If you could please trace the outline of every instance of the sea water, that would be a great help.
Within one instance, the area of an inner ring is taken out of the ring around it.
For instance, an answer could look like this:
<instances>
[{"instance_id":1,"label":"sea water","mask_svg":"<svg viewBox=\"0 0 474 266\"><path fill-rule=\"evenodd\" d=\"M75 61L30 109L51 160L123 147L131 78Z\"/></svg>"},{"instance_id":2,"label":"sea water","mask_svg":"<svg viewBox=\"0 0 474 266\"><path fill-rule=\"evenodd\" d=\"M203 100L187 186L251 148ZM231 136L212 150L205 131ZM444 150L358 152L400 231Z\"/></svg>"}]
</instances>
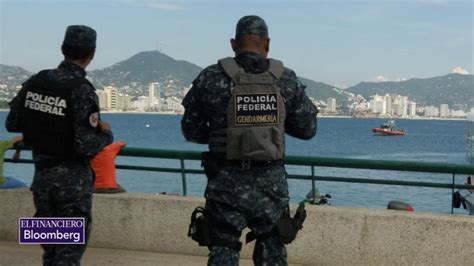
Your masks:
<instances>
[{"instance_id":1,"label":"sea water","mask_svg":"<svg viewBox=\"0 0 474 266\"><path fill-rule=\"evenodd\" d=\"M408 131L407 136L374 136L371 129L387 121L382 119L318 118L318 134L308 142L287 136L287 155L312 156L382 160L466 164L465 155L465 122L457 120L419 120L397 119L397 126ZM322 194L331 194L330 204L337 206L343 206L377 208L385 208L390 200L400 200L412 204L416 211L442 212L446 213L451 211L451 189L380 185L316 181L316 185ZM135 147L159 149L204 151L208 147L184 141L180 128L181 116L173 115L118 113L116 114L102 114L102 119L110 122L116 139L126 141L129 147ZM130 192L144 192L148 193L171 192L182 193L181 175L177 174L126 170L117 170L118 182ZM408 172L342 169L323 167L315 167L315 175L332 176L449 183L453 180L451 174L416 173ZM139 165L161 167L180 167L180 161L147 158L119 157L116 164L128 165ZM28 183L32 181L33 167L27 164L10 164L5 164L5 175L16 177ZM302 200L311 188L311 181L299 180L289 180L290 199L295 202ZM205 175L187 175L187 187L188 195L203 196L206 181ZM287 166L287 173L311 175L311 167ZM200 163L196 161L185 161L186 167L200 169ZM4 139L14 136L2 127L0 131ZM463 183L466 177L458 175L455 183ZM1 112L0 117L4 122L7 113ZM30 154L25 152L23 158L31 158ZM8 152L6 156L11 156L12 152ZM461 209L455 212L464 213Z\"/></svg>"}]
</instances>

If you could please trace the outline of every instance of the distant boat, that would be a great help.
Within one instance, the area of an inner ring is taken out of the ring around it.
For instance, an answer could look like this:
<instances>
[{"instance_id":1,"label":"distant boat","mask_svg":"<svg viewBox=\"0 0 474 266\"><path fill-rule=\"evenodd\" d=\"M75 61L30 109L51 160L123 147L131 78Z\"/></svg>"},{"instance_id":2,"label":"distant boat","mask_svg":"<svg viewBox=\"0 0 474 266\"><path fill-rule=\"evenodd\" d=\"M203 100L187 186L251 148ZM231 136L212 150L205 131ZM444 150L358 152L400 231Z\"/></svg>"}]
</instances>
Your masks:
<instances>
[{"instance_id":1,"label":"distant boat","mask_svg":"<svg viewBox=\"0 0 474 266\"><path fill-rule=\"evenodd\" d=\"M151 126L148 124L146 124L145 127L148 128Z\"/></svg>"},{"instance_id":2,"label":"distant boat","mask_svg":"<svg viewBox=\"0 0 474 266\"><path fill-rule=\"evenodd\" d=\"M397 129L394 120L389 120L388 122L381 125L380 127L374 128L372 130L375 135L388 135L386 136L406 135L406 131L403 129Z\"/></svg>"}]
</instances>

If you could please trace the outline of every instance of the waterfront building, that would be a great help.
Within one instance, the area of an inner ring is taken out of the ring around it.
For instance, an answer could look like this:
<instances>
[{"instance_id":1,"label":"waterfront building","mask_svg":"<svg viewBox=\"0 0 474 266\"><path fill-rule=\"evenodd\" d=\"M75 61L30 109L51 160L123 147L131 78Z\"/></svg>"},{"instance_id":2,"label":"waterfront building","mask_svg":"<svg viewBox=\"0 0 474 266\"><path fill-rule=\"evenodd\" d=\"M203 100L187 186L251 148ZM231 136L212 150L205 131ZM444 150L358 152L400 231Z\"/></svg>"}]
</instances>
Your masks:
<instances>
[{"instance_id":1,"label":"waterfront building","mask_svg":"<svg viewBox=\"0 0 474 266\"><path fill-rule=\"evenodd\" d=\"M440 117L445 117L443 118L450 117L450 112L448 104L441 104L440 107Z\"/></svg>"},{"instance_id":2,"label":"waterfront building","mask_svg":"<svg viewBox=\"0 0 474 266\"><path fill-rule=\"evenodd\" d=\"M416 102L410 101L408 104L408 116L413 117L417 116L416 115Z\"/></svg>"},{"instance_id":3,"label":"waterfront building","mask_svg":"<svg viewBox=\"0 0 474 266\"><path fill-rule=\"evenodd\" d=\"M396 95L393 99L393 105L392 103L393 110L393 114L397 116L404 117L408 116L407 115L408 103L408 97L406 96Z\"/></svg>"},{"instance_id":4,"label":"waterfront building","mask_svg":"<svg viewBox=\"0 0 474 266\"><path fill-rule=\"evenodd\" d=\"M160 83L156 82L152 82L149 86L149 94L148 98L149 102L148 107L149 110L160 110L161 106L160 104L161 102L161 88ZM158 103L158 105L155 104Z\"/></svg>"},{"instance_id":5,"label":"waterfront building","mask_svg":"<svg viewBox=\"0 0 474 266\"><path fill-rule=\"evenodd\" d=\"M327 112L334 113L336 112L336 99L334 98L328 98L327 101Z\"/></svg>"},{"instance_id":6,"label":"waterfront building","mask_svg":"<svg viewBox=\"0 0 474 266\"><path fill-rule=\"evenodd\" d=\"M147 96L139 96L136 100L131 103L132 108L137 110L138 111L145 111L148 107L149 103L148 98Z\"/></svg>"},{"instance_id":7,"label":"waterfront building","mask_svg":"<svg viewBox=\"0 0 474 266\"><path fill-rule=\"evenodd\" d=\"M131 107L131 96L123 94L119 94L117 98L117 110L124 111L126 111L130 109Z\"/></svg>"},{"instance_id":8,"label":"waterfront building","mask_svg":"<svg viewBox=\"0 0 474 266\"><path fill-rule=\"evenodd\" d=\"M437 107L433 106L427 106L426 108L425 106L424 115L426 117L438 117L439 115L439 109Z\"/></svg>"},{"instance_id":9,"label":"waterfront building","mask_svg":"<svg viewBox=\"0 0 474 266\"><path fill-rule=\"evenodd\" d=\"M380 96L376 94L372 96L372 99L369 104L369 109L373 111L372 112L380 114L386 114L386 105L385 96Z\"/></svg>"},{"instance_id":10,"label":"waterfront building","mask_svg":"<svg viewBox=\"0 0 474 266\"><path fill-rule=\"evenodd\" d=\"M462 117L466 117L467 113L462 110L451 110L450 113L450 117L458 117L458 118Z\"/></svg>"},{"instance_id":11,"label":"waterfront building","mask_svg":"<svg viewBox=\"0 0 474 266\"><path fill-rule=\"evenodd\" d=\"M117 88L116 88L112 86L106 86L108 87L104 87L104 91L106 94L106 104L105 109L108 110L117 110L117 104L118 92Z\"/></svg>"},{"instance_id":12,"label":"waterfront building","mask_svg":"<svg viewBox=\"0 0 474 266\"><path fill-rule=\"evenodd\" d=\"M389 94L387 94L383 97L385 98L386 106L386 113L390 115L393 115L392 100L392 96Z\"/></svg>"},{"instance_id":13,"label":"waterfront building","mask_svg":"<svg viewBox=\"0 0 474 266\"><path fill-rule=\"evenodd\" d=\"M392 94L386 94L382 96L377 94L371 96L372 98L369 103L369 109L374 113L391 116L407 117L410 112L409 107L409 101L407 96L404 96ZM416 116L416 103L412 102L415 104L412 106L411 115L409 116Z\"/></svg>"},{"instance_id":14,"label":"waterfront building","mask_svg":"<svg viewBox=\"0 0 474 266\"><path fill-rule=\"evenodd\" d=\"M171 111L178 113L182 113L184 112L184 108L181 104L182 100L178 98L173 96L174 97L169 97L165 99L166 106L166 110Z\"/></svg>"}]
</instances>

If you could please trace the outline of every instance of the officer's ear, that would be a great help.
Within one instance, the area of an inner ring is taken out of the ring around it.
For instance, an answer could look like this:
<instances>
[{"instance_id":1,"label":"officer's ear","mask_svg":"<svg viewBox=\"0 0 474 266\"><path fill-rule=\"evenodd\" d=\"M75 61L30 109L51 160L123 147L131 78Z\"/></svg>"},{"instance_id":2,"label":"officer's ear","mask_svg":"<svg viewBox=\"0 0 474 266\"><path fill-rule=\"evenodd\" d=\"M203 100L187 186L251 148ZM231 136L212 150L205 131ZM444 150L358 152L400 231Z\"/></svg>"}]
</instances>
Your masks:
<instances>
[{"instance_id":1,"label":"officer's ear","mask_svg":"<svg viewBox=\"0 0 474 266\"><path fill-rule=\"evenodd\" d=\"M237 51L237 45L238 47L237 42L235 39L231 38L230 41L231 47L234 52Z\"/></svg>"},{"instance_id":2,"label":"officer's ear","mask_svg":"<svg viewBox=\"0 0 474 266\"><path fill-rule=\"evenodd\" d=\"M95 48L89 55L89 56L85 58L82 61L81 59L83 66L84 69L90 64L94 57L95 53Z\"/></svg>"},{"instance_id":3,"label":"officer's ear","mask_svg":"<svg viewBox=\"0 0 474 266\"><path fill-rule=\"evenodd\" d=\"M265 47L266 52L268 53L270 48L270 38L266 38Z\"/></svg>"},{"instance_id":4,"label":"officer's ear","mask_svg":"<svg viewBox=\"0 0 474 266\"><path fill-rule=\"evenodd\" d=\"M89 58L91 62L94 58L95 54L95 48L94 50L91 54Z\"/></svg>"}]
</instances>

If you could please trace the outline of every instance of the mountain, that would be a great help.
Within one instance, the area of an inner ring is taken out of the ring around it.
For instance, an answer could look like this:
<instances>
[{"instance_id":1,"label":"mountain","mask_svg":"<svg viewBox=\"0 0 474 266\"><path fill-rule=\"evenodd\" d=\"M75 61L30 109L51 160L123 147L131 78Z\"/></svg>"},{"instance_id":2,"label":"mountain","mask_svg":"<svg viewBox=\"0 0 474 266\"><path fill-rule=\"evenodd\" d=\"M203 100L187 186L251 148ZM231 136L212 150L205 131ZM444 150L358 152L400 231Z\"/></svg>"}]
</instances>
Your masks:
<instances>
[{"instance_id":1,"label":"mountain","mask_svg":"<svg viewBox=\"0 0 474 266\"><path fill-rule=\"evenodd\" d=\"M10 99L14 97L23 82L32 75L32 73L20 67L4 65L0 63L0 99Z\"/></svg>"},{"instance_id":2,"label":"mountain","mask_svg":"<svg viewBox=\"0 0 474 266\"><path fill-rule=\"evenodd\" d=\"M0 64L0 83L2 83L2 84L7 81L10 80L24 79L28 78L32 73L20 67L14 66L10 66L2 64Z\"/></svg>"},{"instance_id":3,"label":"mountain","mask_svg":"<svg viewBox=\"0 0 474 266\"><path fill-rule=\"evenodd\" d=\"M437 106L441 104L447 104L451 107L465 107L474 106L474 75L453 74L443 76L423 79L415 78L404 81L396 82L362 82L345 90L353 93L361 95L367 99L372 95L379 94L396 94L408 96L409 99L414 101L421 105L433 105Z\"/></svg>"},{"instance_id":4,"label":"mountain","mask_svg":"<svg viewBox=\"0 0 474 266\"><path fill-rule=\"evenodd\" d=\"M349 96L345 91L334 86L326 84L321 82L313 81L313 80L301 77L298 77L300 80L306 87L305 91L308 96L320 101L326 101L329 97L335 98L338 104L343 102L347 100Z\"/></svg>"},{"instance_id":5,"label":"mountain","mask_svg":"<svg viewBox=\"0 0 474 266\"><path fill-rule=\"evenodd\" d=\"M473 75L450 74L443 76L424 79L416 78L399 82L363 82L344 90L327 84L300 77L301 82L307 86L306 91L307 95L319 101L325 101L330 97L335 98L338 104L346 102L350 103L354 98L352 94L359 94L369 100L371 95L380 94L398 94L408 96L410 100L416 101L420 105L438 105L446 103L452 108L474 106L474 83ZM203 69L192 63L181 60L176 60L165 54L155 51L148 51L139 53L125 60L103 69L88 71L88 77L98 89L112 85L118 88L120 93L124 93L136 97L143 95L148 95L148 87L150 82L160 82L161 87L160 92L163 97L175 96L182 97L185 90L199 73ZM20 67L13 67L0 64L0 99L10 99L14 97L23 81L33 74Z\"/></svg>"},{"instance_id":6,"label":"mountain","mask_svg":"<svg viewBox=\"0 0 474 266\"><path fill-rule=\"evenodd\" d=\"M124 61L119 62L109 67L102 69L88 72L88 76L98 88L111 85L121 88L129 86L134 86L140 89L131 95L136 96L145 94L149 83L154 82L160 82L165 88L171 83L173 88L181 88L188 87L196 76L198 75L202 68L192 63L181 60L176 60L165 54L155 51L146 51L137 54Z\"/></svg>"},{"instance_id":7,"label":"mountain","mask_svg":"<svg viewBox=\"0 0 474 266\"><path fill-rule=\"evenodd\" d=\"M155 51L148 51L139 53L126 60L100 70L96 70L88 72L88 76L97 88L112 85L118 87L120 92L129 94L133 96L147 95L148 84L152 82L160 82L162 87L162 92L166 95L172 95L181 92L183 88L188 87L196 76L198 75L202 68L189 62L176 60L165 54ZM306 91L309 96L319 100L325 100L330 97L335 97L339 103L347 98L341 90L333 86L311 80L302 77L301 80L307 87Z\"/></svg>"}]
</instances>

